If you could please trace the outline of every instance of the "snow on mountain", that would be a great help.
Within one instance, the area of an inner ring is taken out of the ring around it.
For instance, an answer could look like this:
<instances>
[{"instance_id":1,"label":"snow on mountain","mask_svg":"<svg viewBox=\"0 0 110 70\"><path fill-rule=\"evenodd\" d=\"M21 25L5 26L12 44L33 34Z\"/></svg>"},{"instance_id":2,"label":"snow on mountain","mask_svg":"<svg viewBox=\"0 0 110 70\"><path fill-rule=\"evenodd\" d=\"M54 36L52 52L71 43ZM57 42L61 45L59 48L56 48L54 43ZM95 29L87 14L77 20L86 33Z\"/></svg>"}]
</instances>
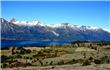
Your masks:
<instances>
[{"instance_id":1,"label":"snow on mountain","mask_svg":"<svg viewBox=\"0 0 110 70\"><path fill-rule=\"evenodd\" d=\"M29 21L16 21L16 19L14 18L9 21L17 25L22 26L35 26L36 25L41 26L45 26L46 27L47 26L53 28L60 28L58 27L62 28L66 28L65 29L68 27L71 27L73 29L77 29L85 31L88 30L95 30L102 29L94 26L83 26L75 25L67 23L55 24L44 24L37 20ZM106 29L103 30L110 32L110 30Z\"/></svg>"},{"instance_id":2,"label":"snow on mountain","mask_svg":"<svg viewBox=\"0 0 110 70\"><path fill-rule=\"evenodd\" d=\"M54 31L51 31L54 35L59 36L59 34Z\"/></svg>"},{"instance_id":3,"label":"snow on mountain","mask_svg":"<svg viewBox=\"0 0 110 70\"><path fill-rule=\"evenodd\" d=\"M2 18L0 18L0 23L3 23L8 22L8 21Z\"/></svg>"},{"instance_id":4,"label":"snow on mountain","mask_svg":"<svg viewBox=\"0 0 110 70\"><path fill-rule=\"evenodd\" d=\"M60 27L62 25L60 24L47 24L47 26L54 28Z\"/></svg>"},{"instance_id":5,"label":"snow on mountain","mask_svg":"<svg viewBox=\"0 0 110 70\"><path fill-rule=\"evenodd\" d=\"M33 26L37 25L44 26L44 24L43 24L37 20L33 20L35 21L15 21L11 23L13 23L20 26Z\"/></svg>"},{"instance_id":6,"label":"snow on mountain","mask_svg":"<svg viewBox=\"0 0 110 70\"><path fill-rule=\"evenodd\" d=\"M95 27L91 26L87 26L86 28L90 30L95 30L100 29L100 28L93 26Z\"/></svg>"},{"instance_id":7,"label":"snow on mountain","mask_svg":"<svg viewBox=\"0 0 110 70\"><path fill-rule=\"evenodd\" d=\"M12 21L7 21L4 19L0 19L2 24L1 25L1 31L2 39L7 39L22 40L41 40L39 41L44 40L52 40L54 39L58 41L74 41L78 40L85 41L85 40L88 41L86 40L97 41L110 41L110 30L98 28L99 27L86 26L82 25L84 26L75 25L67 23L55 24L44 24L38 21L39 20L29 21L17 21L14 19L10 20Z\"/></svg>"},{"instance_id":8,"label":"snow on mountain","mask_svg":"<svg viewBox=\"0 0 110 70\"><path fill-rule=\"evenodd\" d=\"M104 29L106 28L102 29L110 33L110 30L108 29Z\"/></svg>"},{"instance_id":9,"label":"snow on mountain","mask_svg":"<svg viewBox=\"0 0 110 70\"><path fill-rule=\"evenodd\" d=\"M100 28L93 26L95 27L91 26L83 26L75 25L67 23L64 23L60 24L48 24L47 26L54 28L64 27L62 28L71 27L72 29L76 29L87 30L96 30L100 29Z\"/></svg>"},{"instance_id":10,"label":"snow on mountain","mask_svg":"<svg viewBox=\"0 0 110 70\"><path fill-rule=\"evenodd\" d=\"M54 28L65 28L66 30L67 27L74 28L72 29L80 28L80 26L67 23L63 23L59 24L47 24L47 26Z\"/></svg>"}]
</instances>

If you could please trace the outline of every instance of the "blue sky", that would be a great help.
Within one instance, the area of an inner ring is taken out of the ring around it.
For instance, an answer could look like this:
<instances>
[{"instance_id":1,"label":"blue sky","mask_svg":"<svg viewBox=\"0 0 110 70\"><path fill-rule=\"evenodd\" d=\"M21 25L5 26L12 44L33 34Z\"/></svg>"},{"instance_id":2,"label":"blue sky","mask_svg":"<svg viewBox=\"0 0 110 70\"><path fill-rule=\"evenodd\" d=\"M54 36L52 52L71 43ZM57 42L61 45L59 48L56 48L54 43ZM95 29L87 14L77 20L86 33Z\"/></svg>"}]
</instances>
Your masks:
<instances>
[{"instance_id":1,"label":"blue sky","mask_svg":"<svg viewBox=\"0 0 110 70\"><path fill-rule=\"evenodd\" d=\"M109 11L110 13L110 2L104 1L2 1L1 4L2 8L1 6L1 10L2 14L1 12L2 17L6 19L10 19L14 17L15 18L18 20L26 20L30 21L36 19L41 21L45 23L52 24L58 23L62 23L66 22L71 23L77 25L95 26L97 26L98 27L110 29L110 19L109 15L110 17Z\"/></svg>"},{"instance_id":2,"label":"blue sky","mask_svg":"<svg viewBox=\"0 0 110 70\"><path fill-rule=\"evenodd\" d=\"M3 1L110 1L110 0L0 0Z\"/></svg>"}]
</instances>

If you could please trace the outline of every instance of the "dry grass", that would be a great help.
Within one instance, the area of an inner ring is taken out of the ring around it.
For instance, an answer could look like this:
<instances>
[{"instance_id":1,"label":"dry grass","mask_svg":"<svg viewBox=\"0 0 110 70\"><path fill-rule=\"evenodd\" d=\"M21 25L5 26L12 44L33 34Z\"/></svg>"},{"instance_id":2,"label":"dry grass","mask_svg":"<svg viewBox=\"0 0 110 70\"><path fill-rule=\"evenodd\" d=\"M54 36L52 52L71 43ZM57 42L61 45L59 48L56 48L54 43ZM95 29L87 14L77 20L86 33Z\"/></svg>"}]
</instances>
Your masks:
<instances>
[{"instance_id":1,"label":"dry grass","mask_svg":"<svg viewBox=\"0 0 110 70\"><path fill-rule=\"evenodd\" d=\"M40 47L23 47L26 49L30 49L32 51L39 51L43 49L49 49L51 47L44 47L46 48Z\"/></svg>"},{"instance_id":2,"label":"dry grass","mask_svg":"<svg viewBox=\"0 0 110 70\"><path fill-rule=\"evenodd\" d=\"M10 56L11 54L10 50L0 50L0 56L3 55Z\"/></svg>"},{"instance_id":3,"label":"dry grass","mask_svg":"<svg viewBox=\"0 0 110 70\"><path fill-rule=\"evenodd\" d=\"M74 51L78 52L85 51L90 51L88 52L92 51L96 51L93 49L83 47L79 47Z\"/></svg>"}]
</instances>

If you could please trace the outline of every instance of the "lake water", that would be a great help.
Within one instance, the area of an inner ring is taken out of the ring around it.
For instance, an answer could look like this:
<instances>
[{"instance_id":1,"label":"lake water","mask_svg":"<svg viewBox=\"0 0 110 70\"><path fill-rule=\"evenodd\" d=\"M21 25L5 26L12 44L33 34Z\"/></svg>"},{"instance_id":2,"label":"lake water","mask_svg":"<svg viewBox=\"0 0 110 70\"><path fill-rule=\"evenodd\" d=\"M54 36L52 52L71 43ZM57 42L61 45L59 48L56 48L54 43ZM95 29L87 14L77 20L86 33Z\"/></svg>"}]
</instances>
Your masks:
<instances>
[{"instance_id":1,"label":"lake water","mask_svg":"<svg viewBox=\"0 0 110 70\"><path fill-rule=\"evenodd\" d=\"M68 44L70 42L58 41L34 41L20 40L2 40L1 43L1 48L5 47L9 47L14 46L12 47L16 46L18 47L21 46L48 46L52 44L60 45L64 44Z\"/></svg>"}]
</instances>

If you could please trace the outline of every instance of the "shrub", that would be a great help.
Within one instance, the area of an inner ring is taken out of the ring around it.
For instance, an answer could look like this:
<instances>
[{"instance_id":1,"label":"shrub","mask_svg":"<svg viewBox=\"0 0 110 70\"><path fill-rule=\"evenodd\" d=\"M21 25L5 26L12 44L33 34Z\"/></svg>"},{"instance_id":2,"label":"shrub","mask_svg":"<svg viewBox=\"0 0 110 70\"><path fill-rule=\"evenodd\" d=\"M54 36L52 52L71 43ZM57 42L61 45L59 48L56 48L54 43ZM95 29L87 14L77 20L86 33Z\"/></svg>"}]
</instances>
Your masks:
<instances>
[{"instance_id":1,"label":"shrub","mask_svg":"<svg viewBox=\"0 0 110 70\"><path fill-rule=\"evenodd\" d=\"M7 62L11 64L11 63L16 62L18 61L14 59L8 59Z\"/></svg>"},{"instance_id":2,"label":"shrub","mask_svg":"<svg viewBox=\"0 0 110 70\"><path fill-rule=\"evenodd\" d=\"M39 62L41 65L42 67L43 65L43 63L40 59Z\"/></svg>"},{"instance_id":3,"label":"shrub","mask_svg":"<svg viewBox=\"0 0 110 70\"><path fill-rule=\"evenodd\" d=\"M64 63L64 61L62 60L58 62L58 65L63 65Z\"/></svg>"},{"instance_id":4,"label":"shrub","mask_svg":"<svg viewBox=\"0 0 110 70\"><path fill-rule=\"evenodd\" d=\"M78 62L77 60L73 59L69 61L65 64L74 64Z\"/></svg>"},{"instance_id":5,"label":"shrub","mask_svg":"<svg viewBox=\"0 0 110 70\"><path fill-rule=\"evenodd\" d=\"M32 50L28 49L27 48L26 53L31 53L31 51Z\"/></svg>"},{"instance_id":6,"label":"shrub","mask_svg":"<svg viewBox=\"0 0 110 70\"><path fill-rule=\"evenodd\" d=\"M72 59L73 64L74 63L77 63L78 61L74 59Z\"/></svg>"},{"instance_id":7,"label":"shrub","mask_svg":"<svg viewBox=\"0 0 110 70\"><path fill-rule=\"evenodd\" d=\"M108 56L104 56L100 58L102 63L110 63L110 57Z\"/></svg>"},{"instance_id":8,"label":"shrub","mask_svg":"<svg viewBox=\"0 0 110 70\"><path fill-rule=\"evenodd\" d=\"M79 63L83 63L84 60L83 59L82 59L75 60Z\"/></svg>"},{"instance_id":9,"label":"shrub","mask_svg":"<svg viewBox=\"0 0 110 70\"><path fill-rule=\"evenodd\" d=\"M3 55L1 57L1 63L3 63L9 58L7 56Z\"/></svg>"},{"instance_id":10,"label":"shrub","mask_svg":"<svg viewBox=\"0 0 110 70\"><path fill-rule=\"evenodd\" d=\"M27 59L29 59L29 57L24 57Z\"/></svg>"},{"instance_id":11,"label":"shrub","mask_svg":"<svg viewBox=\"0 0 110 70\"><path fill-rule=\"evenodd\" d=\"M22 57L19 53L18 55L17 53L16 58L22 58Z\"/></svg>"},{"instance_id":12,"label":"shrub","mask_svg":"<svg viewBox=\"0 0 110 70\"><path fill-rule=\"evenodd\" d=\"M94 62L96 64L101 64L101 60L99 59L95 59Z\"/></svg>"},{"instance_id":13,"label":"shrub","mask_svg":"<svg viewBox=\"0 0 110 70\"><path fill-rule=\"evenodd\" d=\"M33 64L29 63L26 63L26 66L31 66Z\"/></svg>"},{"instance_id":14,"label":"shrub","mask_svg":"<svg viewBox=\"0 0 110 70\"><path fill-rule=\"evenodd\" d=\"M92 63L88 60L85 60L82 65L83 66L90 65Z\"/></svg>"},{"instance_id":15,"label":"shrub","mask_svg":"<svg viewBox=\"0 0 110 70\"><path fill-rule=\"evenodd\" d=\"M16 53L22 54L26 54L31 53L31 50L30 49L26 49L22 47L22 48L17 49L20 51L18 52L17 50Z\"/></svg>"},{"instance_id":16,"label":"shrub","mask_svg":"<svg viewBox=\"0 0 110 70\"><path fill-rule=\"evenodd\" d=\"M11 69L13 67L26 67L26 63L18 62L13 62L15 63L11 63L10 65Z\"/></svg>"},{"instance_id":17,"label":"shrub","mask_svg":"<svg viewBox=\"0 0 110 70\"><path fill-rule=\"evenodd\" d=\"M26 49L22 48L20 50L20 54L25 54L26 53Z\"/></svg>"},{"instance_id":18,"label":"shrub","mask_svg":"<svg viewBox=\"0 0 110 70\"><path fill-rule=\"evenodd\" d=\"M50 64L51 66L53 63L53 61L51 61Z\"/></svg>"},{"instance_id":19,"label":"shrub","mask_svg":"<svg viewBox=\"0 0 110 70\"><path fill-rule=\"evenodd\" d=\"M8 65L5 63L3 63L1 67L2 68L6 68Z\"/></svg>"},{"instance_id":20,"label":"shrub","mask_svg":"<svg viewBox=\"0 0 110 70\"><path fill-rule=\"evenodd\" d=\"M44 56L44 53L41 51L39 51L37 55L38 56Z\"/></svg>"},{"instance_id":21,"label":"shrub","mask_svg":"<svg viewBox=\"0 0 110 70\"><path fill-rule=\"evenodd\" d=\"M92 61L93 59L93 57L89 57L89 60Z\"/></svg>"},{"instance_id":22,"label":"shrub","mask_svg":"<svg viewBox=\"0 0 110 70\"><path fill-rule=\"evenodd\" d=\"M86 53L84 51L83 56L85 60L86 58Z\"/></svg>"}]
</instances>

